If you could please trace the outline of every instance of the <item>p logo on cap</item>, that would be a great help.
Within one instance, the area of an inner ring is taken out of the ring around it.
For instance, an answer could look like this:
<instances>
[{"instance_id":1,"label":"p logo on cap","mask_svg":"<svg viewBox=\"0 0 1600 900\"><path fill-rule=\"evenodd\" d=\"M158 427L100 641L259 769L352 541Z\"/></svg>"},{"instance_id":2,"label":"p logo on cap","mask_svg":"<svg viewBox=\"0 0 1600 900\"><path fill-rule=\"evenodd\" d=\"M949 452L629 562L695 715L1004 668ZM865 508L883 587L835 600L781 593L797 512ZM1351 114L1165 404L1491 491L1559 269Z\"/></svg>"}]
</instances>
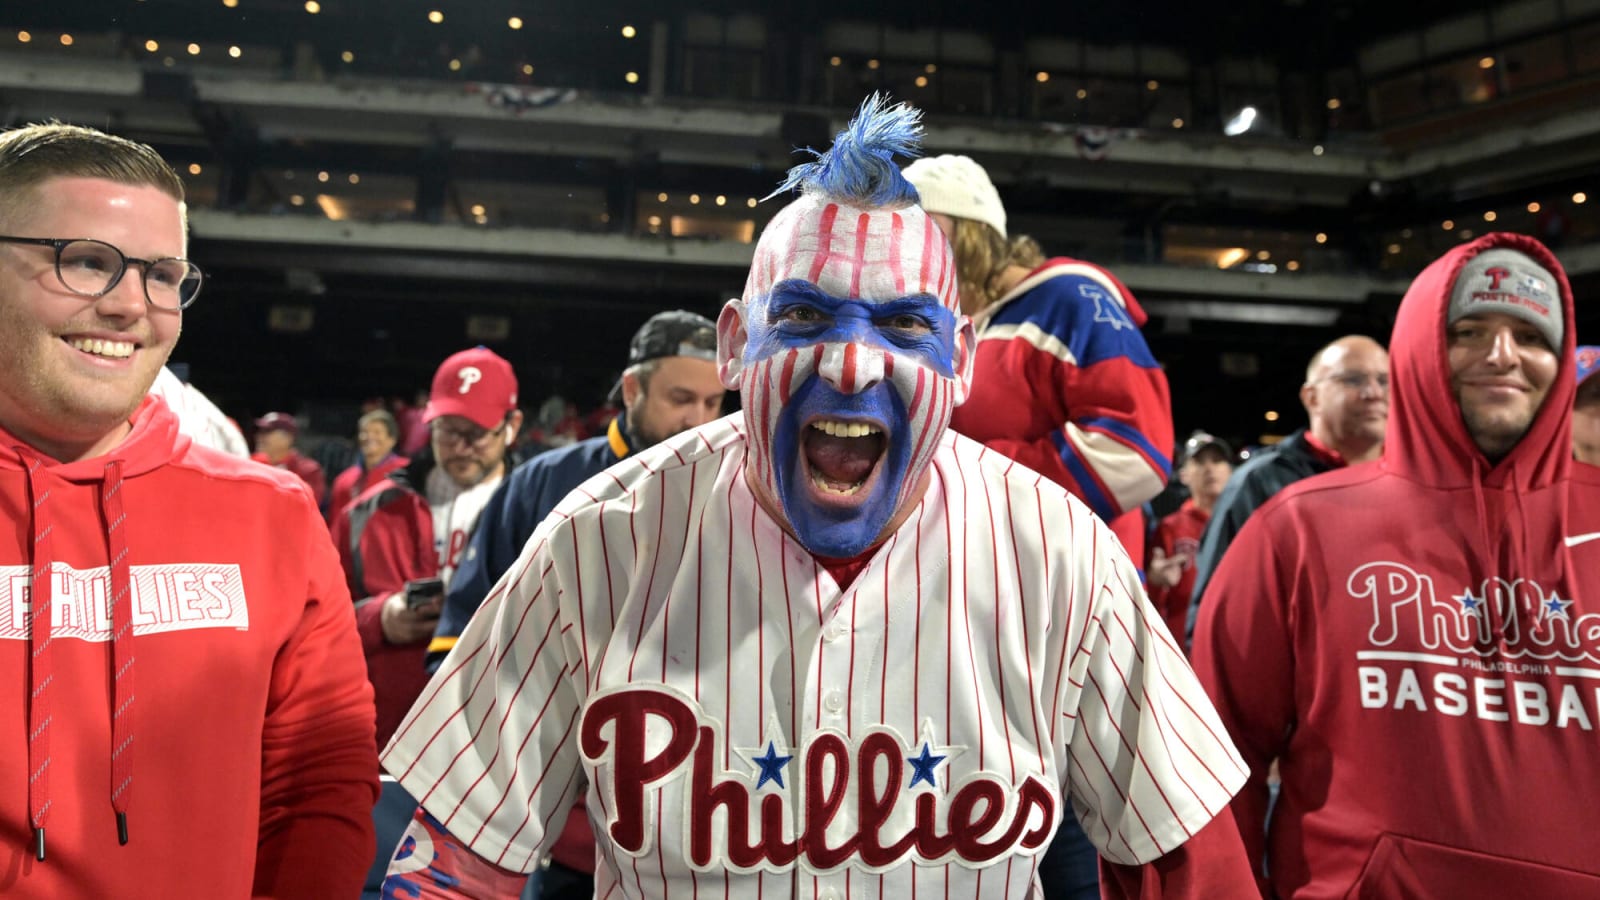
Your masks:
<instances>
[{"instance_id":1,"label":"p logo on cap","mask_svg":"<svg viewBox=\"0 0 1600 900\"><path fill-rule=\"evenodd\" d=\"M426 422L447 415L461 416L486 429L497 428L517 405L517 380L509 362L488 349L480 346L454 354L442 363L435 374L429 399L423 417Z\"/></svg>"}]
</instances>

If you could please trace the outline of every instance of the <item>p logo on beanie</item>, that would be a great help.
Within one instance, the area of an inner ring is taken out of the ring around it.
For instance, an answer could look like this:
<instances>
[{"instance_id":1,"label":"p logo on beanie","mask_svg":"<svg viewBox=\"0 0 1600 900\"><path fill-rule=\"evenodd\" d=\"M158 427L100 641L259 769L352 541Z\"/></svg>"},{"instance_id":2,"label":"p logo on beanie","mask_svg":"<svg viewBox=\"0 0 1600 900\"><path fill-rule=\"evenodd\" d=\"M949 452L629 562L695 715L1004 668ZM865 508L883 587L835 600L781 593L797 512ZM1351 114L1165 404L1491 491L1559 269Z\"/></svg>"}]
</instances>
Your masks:
<instances>
[{"instance_id":1,"label":"p logo on beanie","mask_svg":"<svg viewBox=\"0 0 1600 900\"><path fill-rule=\"evenodd\" d=\"M1554 275L1523 252L1498 246L1483 252L1469 260L1460 271L1452 288L1447 318L1449 325L1466 316L1500 313L1520 319L1538 328L1551 348L1560 352L1564 332L1563 309L1557 280Z\"/></svg>"}]
</instances>

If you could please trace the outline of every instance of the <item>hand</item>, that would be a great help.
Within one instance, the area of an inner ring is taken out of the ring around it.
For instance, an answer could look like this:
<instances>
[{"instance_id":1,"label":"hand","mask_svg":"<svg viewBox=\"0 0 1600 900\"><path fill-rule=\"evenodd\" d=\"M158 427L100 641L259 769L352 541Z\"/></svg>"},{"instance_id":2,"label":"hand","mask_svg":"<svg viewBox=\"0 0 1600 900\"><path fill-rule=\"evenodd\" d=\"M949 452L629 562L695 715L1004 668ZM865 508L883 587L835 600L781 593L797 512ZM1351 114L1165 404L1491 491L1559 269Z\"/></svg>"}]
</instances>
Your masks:
<instances>
[{"instance_id":1,"label":"hand","mask_svg":"<svg viewBox=\"0 0 1600 900\"><path fill-rule=\"evenodd\" d=\"M1181 579L1183 571L1189 562L1190 556L1186 553L1176 553L1169 558L1160 547L1154 547L1152 551L1150 560L1146 568L1147 585L1152 588L1170 588L1176 585Z\"/></svg>"},{"instance_id":2,"label":"hand","mask_svg":"<svg viewBox=\"0 0 1600 900\"><path fill-rule=\"evenodd\" d=\"M439 597L432 598L425 604L415 609L408 606L404 591L391 593L383 602L380 614L380 622L384 638L389 644L403 646L429 640L433 635L441 613L443 600Z\"/></svg>"}]
</instances>

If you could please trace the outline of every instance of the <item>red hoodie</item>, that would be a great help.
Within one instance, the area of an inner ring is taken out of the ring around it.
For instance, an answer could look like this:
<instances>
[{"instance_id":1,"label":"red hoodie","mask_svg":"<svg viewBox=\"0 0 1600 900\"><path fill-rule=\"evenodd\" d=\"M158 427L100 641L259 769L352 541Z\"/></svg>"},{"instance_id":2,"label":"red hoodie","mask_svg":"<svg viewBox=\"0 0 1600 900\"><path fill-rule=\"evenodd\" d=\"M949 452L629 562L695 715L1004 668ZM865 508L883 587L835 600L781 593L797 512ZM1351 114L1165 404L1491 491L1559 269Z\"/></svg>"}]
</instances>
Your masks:
<instances>
[{"instance_id":1,"label":"red hoodie","mask_svg":"<svg viewBox=\"0 0 1600 900\"><path fill-rule=\"evenodd\" d=\"M371 812L378 790L371 701L344 579L308 489L295 475L192 446L165 405L148 399L134 415L131 435L106 456L66 464L43 457L0 429L0 676L8 688L0 693L0 895L9 898L346 898L356 896L375 851ZM34 628L29 603L32 563L51 566L50 616ZM35 826L43 822L46 860L35 859ZM127 844L119 846L117 813L126 814Z\"/></svg>"},{"instance_id":2,"label":"red hoodie","mask_svg":"<svg viewBox=\"0 0 1600 900\"><path fill-rule=\"evenodd\" d=\"M1382 461L1315 476L1286 489L1249 519L1207 587L1194 645L1194 665L1255 776L1234 801L1235 816L1259 870L1268 763L1279 759L1283 784L1265 849L1273 888L1281 898L1600 898L1600 861L1592 835L1600 768L1593 764L1600 710L1600 474L1571 463L1570 422L1574 391L1574 309L1571 290L1557 260L1536 241L1515 235L1492 234L1457 248L1425 269L1403 299L1391 343L1391 413ZM1449 385L1445 316L1451 284L1470 257L1496 246L1521 250L1556 276L1566 324L1557 375L1527 434L1505 458L1492 465L1471 440Z\"/></svg>"}]
</instances>

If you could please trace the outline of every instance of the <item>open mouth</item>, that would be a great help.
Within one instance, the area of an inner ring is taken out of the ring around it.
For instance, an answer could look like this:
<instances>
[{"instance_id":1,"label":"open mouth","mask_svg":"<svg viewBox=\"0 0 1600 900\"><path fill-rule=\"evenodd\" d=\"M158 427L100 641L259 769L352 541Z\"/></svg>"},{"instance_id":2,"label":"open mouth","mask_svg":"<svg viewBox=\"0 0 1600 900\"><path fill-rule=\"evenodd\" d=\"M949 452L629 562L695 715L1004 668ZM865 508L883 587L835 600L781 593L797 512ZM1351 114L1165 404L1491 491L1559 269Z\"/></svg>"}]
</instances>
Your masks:
<instances>
[{"instance_id":1,"label":"open mouth","mask_svg":"<svg viewBox=\"0 0 1600 900\"><path fill-rule=\"evenodd\" d=\"M887 436L881 426L872 423L834 419L816 419L805 427L801 446L802 454L812 485L823 494L843 498L856 496L861 493L879 467L887 446Z\"/></svg>"},{"instance_id":2,"label":"open mouth","mask_svg":"<svg viewBox=\"0 0 1600 900\"><path fill-rule=\"evenodd\" d=\"M135 342L81 338L62 338L68 345L82 353L97 358L112 360L118 360L130 358L136 347Z\"/></svg>"}]
</instances>

